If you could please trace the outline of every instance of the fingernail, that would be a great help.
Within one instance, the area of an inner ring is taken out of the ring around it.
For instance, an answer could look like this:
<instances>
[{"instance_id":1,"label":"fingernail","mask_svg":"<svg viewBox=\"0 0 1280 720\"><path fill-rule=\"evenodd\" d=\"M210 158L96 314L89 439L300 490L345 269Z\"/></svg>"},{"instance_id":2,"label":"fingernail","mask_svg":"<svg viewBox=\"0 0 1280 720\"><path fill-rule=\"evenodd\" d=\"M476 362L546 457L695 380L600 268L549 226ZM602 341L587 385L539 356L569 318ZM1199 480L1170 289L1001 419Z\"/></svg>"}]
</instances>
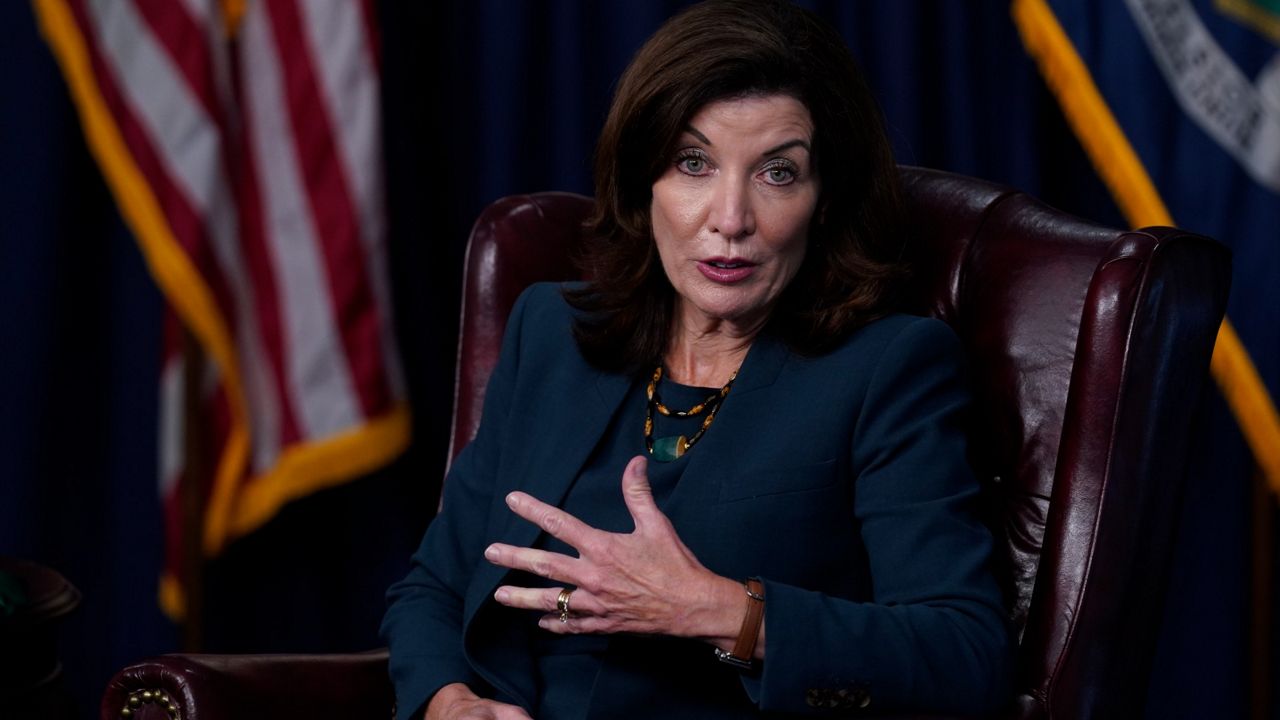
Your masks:
<instances>
[{"instance_id":1,"label":"fingernail","mask_svg":"<svg viewBox=\"0 0 1280 720\"><path fill-rule=\"evenodd\" d=\"M501 602L504 602L508 600L510 595L509 591L505 588L499 588L495 593L495 599Z\"/></svg>"},{"instance_id":2,"label":"fingernail","mask_svg":"<svg viewBox=\"0 0 1280 720\"><path fill-rule=\"evenodd\" d=\"M647 459L642 458L641 460L633 465L633 475L639 477L645 475L647 464Z\"/></svg>"},{"instance_id":3,"label":"fingernail","mask_svg":"<svg viewBox=\"0 0 1280 720\"><path fill-rule=\"evenodd\" d=\"M484 554L487 559L492 560L496 560L499 554L498 549L494 546L490 545L485 551Z\"/></svg>"},{"instance_id":4,"label":"fingernail","mask_svg":"<svg viewBox=\"0 0 1280 720\"><path fill-rule=\"evenodd\" d=\"M538 620L538 626L542 629L550 629L550 621L544 618Z\"/></svg>"},{"instance_id":5,"label":"fingernail","mask_svg":"<svg viewBox=\"0 0 1280 720\"><path fill-rule=\"evenodd\" d=\"M506 496L506 502L509 506L513 508L517 506L517 497L515 493L511 493Z\"/></svg>"}]
</instances>

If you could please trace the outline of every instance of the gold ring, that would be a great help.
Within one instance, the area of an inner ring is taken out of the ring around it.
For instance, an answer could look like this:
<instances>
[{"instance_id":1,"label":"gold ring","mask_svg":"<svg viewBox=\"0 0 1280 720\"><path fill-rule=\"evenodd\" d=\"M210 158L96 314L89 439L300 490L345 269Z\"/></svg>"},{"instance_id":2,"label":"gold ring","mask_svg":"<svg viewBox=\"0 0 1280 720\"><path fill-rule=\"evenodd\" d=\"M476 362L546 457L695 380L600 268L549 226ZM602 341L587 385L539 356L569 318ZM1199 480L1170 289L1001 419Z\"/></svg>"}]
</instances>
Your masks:
<instances>
[{"instance_id":1,"label":"gold ring","mask_svg":"<svg viewBox=\"0 0 1280 720\"><path fill-rule=\"evenodd\" d=\"M567 623L570 616L570 596L573 590L569 589L562 589L559 593L557 599L557 608L559 612L559 620L563 623Z\"/></svg>"}]
</instances>

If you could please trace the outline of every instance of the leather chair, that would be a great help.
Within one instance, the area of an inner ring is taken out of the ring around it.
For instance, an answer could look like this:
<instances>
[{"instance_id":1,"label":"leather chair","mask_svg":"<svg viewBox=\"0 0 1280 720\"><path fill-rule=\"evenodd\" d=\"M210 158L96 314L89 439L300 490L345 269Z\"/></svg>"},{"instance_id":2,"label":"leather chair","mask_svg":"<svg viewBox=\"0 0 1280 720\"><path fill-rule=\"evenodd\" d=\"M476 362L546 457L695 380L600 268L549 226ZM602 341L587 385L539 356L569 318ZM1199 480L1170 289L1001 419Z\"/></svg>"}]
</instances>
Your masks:
<instances>
[{"instance_id":1,"label":"leather chair","mask_svg":"<svg viewBox=\"0 0 1280 720\"><path fill-rule=\"evenodd\" d=\"M972 461L985 487L990 524L997 536L998 570L1018 640L1016 693L1006 718L1135 717L1143 707L1160 620L1188 455L1196 444L1190 430L1228 293L1229 252L1209 239L1166 227L1122 232L1065 215L1009 188L943 172L902 168L912 227L910 251L917 268L912 295L916 311L941 318L955 328L969 354L976 401ZM356 656L167 656L127 668L112 680L102 703L102 717L114 720L129 706L134 718L386 717L393 705L382 652ZM575 278L568 256L580 239L589 200L565 193L543 193L500 199L487 209L474 227L467 256L451 457L473 436L509 309L522 288L535 281ZM146 691L162 693L166 702L146 702Z\"/></svg>"}]
</instances>

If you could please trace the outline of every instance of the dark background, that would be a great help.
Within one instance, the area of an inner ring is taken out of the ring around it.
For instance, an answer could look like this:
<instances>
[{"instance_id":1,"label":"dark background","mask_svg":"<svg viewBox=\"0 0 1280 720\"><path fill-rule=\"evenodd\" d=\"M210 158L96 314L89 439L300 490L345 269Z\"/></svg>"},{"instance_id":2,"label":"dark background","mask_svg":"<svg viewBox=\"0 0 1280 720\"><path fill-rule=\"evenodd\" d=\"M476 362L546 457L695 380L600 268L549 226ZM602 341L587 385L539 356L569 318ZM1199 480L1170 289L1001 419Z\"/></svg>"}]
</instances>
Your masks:
<instances>
[{"instance_id":1,"label":"dark background","mask_svg":"<svg viewBox=\"0 0 1280 720\"><path fill-rule=\"evenodd\" d=\"M507 1L387 2L380 3L391 252L398 330L415 413L414 446L383 472L294 502L257 533L236 542L208 570L206 646L213 651L346 651L376 647L383 591L400 574L435 508L448 436L461 264L469 225L484 205L505 194L552 189L590 193L591 152L616 79L636 47L684 2ZM89 718L110 674L133 660L178 649L178 632L157 609L155 588L162 558L156 438L162 302L87 150L64 82L25 2L0 2L0 554L30 558L56 568L84 592L84 603L62 628L65 675L82 715ZM1119 226L1124 225L1022 47L1004 2L909 2L809 2L847 38L881 100L899 161L975 175L1023 188L1062 209ZM1239 717L1245 712L1249 472L1237 439L1225 443L1192 479L1170 606L1151 692L1150 717ZM1216 400L1205 416L1206 426L1223 424L1224 411Z\"/></svg>"}]
</instances>

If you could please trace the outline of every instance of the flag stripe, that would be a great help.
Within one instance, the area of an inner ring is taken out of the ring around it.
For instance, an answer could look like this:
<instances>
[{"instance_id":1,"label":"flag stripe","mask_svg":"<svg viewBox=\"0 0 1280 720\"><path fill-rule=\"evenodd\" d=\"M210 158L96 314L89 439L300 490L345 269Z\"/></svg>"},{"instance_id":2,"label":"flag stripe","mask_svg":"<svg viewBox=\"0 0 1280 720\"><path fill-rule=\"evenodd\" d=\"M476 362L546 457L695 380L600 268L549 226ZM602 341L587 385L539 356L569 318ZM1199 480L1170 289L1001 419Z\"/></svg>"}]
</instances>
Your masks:
<instances>
[{"instance_id":1,"label":"flag stripe","mask_svg":"<svg viewBox=\"0 0 1280 720\"><path fill-rule=\"evenodd\" d=\"M359 236L368 265L366 281L383 313L379 326L382 352L387 364L386 375L395 396L403 396L403 375L399 366L390 311L392 307L386 254L382 148L380 143L381 109L378 99L378 72L374 60L375 51L368 45L374 33L360 5L349 3L307 3L300 6L308 47L325 50L315 53L317 76L326 106L333 109L333 119L336 131L333 135L343 176L347 178L359 213Z\"/></svg>"},{"instance_id":2,"label":"flag stripe","mask_svg":"<svg viewBox=\"0 0 1280 720\"><path fill-rule=\"evenodd\" d=\"M271 28L281 56L289 59L283 74L290 123L309 203L325 260L330 292L337 317L344 331L341 336L363 413L369 417L389 407L391 399L385 376L378 325L384 321L366 282L368 273L358 236L359 230L348 181L343 172L333 140L333 124L316 81L313 58L302 33L300 14L295 0L280 0L267 5Z\"/></svg>"},{"instance_id":3,"label":"flag stripe","mask_svg":"<svg viewBox=\"0 0 1280 720\"><path fill-rule=\"evenodd\" d=\"M170 181L157 152L153 148L146 133L118 91L114 75L110 73L94 41L93 35L81 31L87 57L94 71L101 99L110 111L122 139L138 168L147 180L176 239L191 256L196 267L205 277L215 302L224 307L229 303L230 293L222 274L207 249L209 244L203 241L204 229L200 219L185 197ZM76 2L69 5L81 29L87 26L86 10Z\"/></svg>"},{"instance_id":4,"label":"flag stripe","mask_svg":"<svg viewBox=\"0 0 1280 720\"><path fill-rule=\"evenodd\" d=\"M280 58L274 51L269 40L265 7L260 3L250 6L241 34L244 64L255 69L245 80L244 104L254 163L263 172L262 199L269 249L278 268L286 345L287 386L303 433L310 436L345 428L364 418L346 362L318 240L315 217L310 212L293 143L279 141L291 133L287 121L276 107L282 94Z\"/></svg>"},{"instance_id":5,"label":"flag stripe","mask_svg":"<svg viewBox=\"0 0 1280 720\"><path fill-rule=\"evenodd\" d=\"M258 171L253 151L253 127L246 122L241 128L233 147L236 196L241 213L240 239L247 269L257 290L258 305L257 314L273 384L271 392L279 413L278 435L270 440L270 445L278 447L286 446L303 438L289 389L285 344L287 335L278 278L268 242L263 211ZM255 453L253 469L259 473L273 462L273 457L265 450Z\"/></svg>"},{"instance_id":6,"label":"flag stripe","mask_svg":"<svg viewBox=\"0 0 1280 720\"><path fill-rule=\"evenodd\" d=\"M136 0L139 12L174 63L218 133L223 167L216 174L234 195L233 200L241 215L236 240L243 259L243 272L231 267L229 274L246 279L254 297L252 305L241 298L238 306L253 313L247 331L256 330L258 337L249 340L243 360L256 366L246 374L250 380L252 417L258 420L252 429L255 436L254 470L269 467L280 447L301 438L291 404L280 392L285 386L284 350L276 282L264 238L256 175L244 136L232 131L223 107L239 105L226 102L234 91L226 77L227 55L209 36L220 36L221 26L201 27L191 13L194 0L187 1L185 10L168 0ZM224 247L234 263L234 240L226 237ZM266 382L265 373L270 373L271 382ZM208 15L202 12L199 19L206 20Z\"/></svg>"},{"instance_id":7,"label":"flag stripe","mask_svg":"<svg viewBox=\"0 0 1280 720\"><path fill-rule=\"evenodd\" d=\"M221 0L179 0L178 4L185 8L185 13L197 27L209 27L211 18L218 18L219 12L216 4ZM174 0L163 0L168 3Z\"/></svg>"},{"instance_id":8,"label":"flag stripe","mask_svg":"<svg viewBox=\"0 0 1280 720\"><path fill-rule=\"evenodd\" d=\"M184 458L183 437L186 425L184 413L183 378L183 361L180 353L175 352L162 363L159 395L160 417L173 419L159 424L158 462L161 497L167 497L175 491L182 468Z\"/></svg>"},{"instance_id":9,"label":"flag stripe","mask_svg":"<svg viewBox=\"0 0 1280 720\"><path fill-rule=\"evenodd\" d=\"M224 307L230 304L230 294L219 264L210 252L206 230L199 210L193 202L193 198L170 173L163 147L157 147L153 140L154 136L145 122L145 108L139 111L123 89L146 82L146 78L130 78L109 60L110 47L99 48L96 33L86 32L86 44L102 96L116 121L126 145L155 193L178 241L192 255L200 272L214 278L212 285L218 305ZM80 14L81 25L92 29L94 20L89 14ZM198 162L202 159L197 156L193 161Z\"/></svg>"},{"instance_id":10,"label":"flag stripe","mask_svg":"<svg viewBox=\"0 0 1280 720\"><path fill-rule=\"evenodd\" d=\"M300 6L306 48L324 49L315 53L315 78L322 103L333 110L333 143L340 176L346 179L354 206L361 209L358 218L359 238L366 250L382 237L382 208L378 200L381 191L377 141L380 118L377 102L376 78L362 40L365 34L360 31L362 19L358 9L350 4L326 3Z\"/></svg>"},{"instance_id":11,"label":"flag stripe","mask_svg":"<svg viewBox=\"0 0 1280 720\"><path fill-rule=\"evenodd\" d=\"M163 49L146 29L130 0L89 0L90 20L99 28L100 52L118 83L118 89L155 145L159 157L198 214L204 216L233 210L226 188L219 180L221 141L217 126L203 113L198 101ZM234 226L234 216L221 224Z\"/></svg>"},{"instance_id":12,"label":"flag stripe","mask_svg":"<svg viewBox=\"0 0 1280 720\"><path fill-rule=\"evenodd\" d=\"M219 303L224 308L230 308L238 355L247 385L255 466L269 466L280 450L280 401L269 376L270 360L265 357L256 307L262 298L257 298L240 246L238 216L223 160L225 151L221 133L171 59L146 26L133 3L127 0L90 0L89 9L100 29L104 59L122 81L120 87L144 133L157 146L157 159L165 169L147 174L153 185L175 184L177 194L191 202L203 232L192 230L195 247L211 247L230 291L230 303ZM202 235L212 242L199 242Z\"/></svg>"},{"instance_id":13,"label":"flag stripe","mask_svg":"<svg viewBox=\"0 0 1280 720\"><path fill-rule=\"evenodd\" d=\"M219 97L214 78L214 58L205 32L193 17L179 4L174 4L172 0L132 0L137 12L150 30L149 35L164 48L171 59L180 69L182 78L186 81L193 96L198 99L205 113L211 117L222 132L226 130L224 115L220 108ZM125 5L130 0L111 0Z\"/></svg>"}]
</instances>

